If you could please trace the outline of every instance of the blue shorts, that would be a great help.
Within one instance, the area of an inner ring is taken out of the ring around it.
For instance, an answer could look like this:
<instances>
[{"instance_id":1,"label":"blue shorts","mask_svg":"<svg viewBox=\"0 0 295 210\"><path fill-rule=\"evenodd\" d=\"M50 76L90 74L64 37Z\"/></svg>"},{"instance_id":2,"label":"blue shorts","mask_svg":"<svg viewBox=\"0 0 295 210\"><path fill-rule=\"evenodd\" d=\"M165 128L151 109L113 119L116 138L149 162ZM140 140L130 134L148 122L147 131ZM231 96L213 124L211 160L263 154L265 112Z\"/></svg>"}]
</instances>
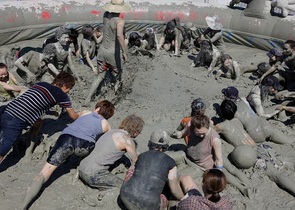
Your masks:
<instances>
[{"instance_id":1,"label":"blue shorts","mask_svg":"<svg viewBox=\"0 0 295 210\"><path fill-rule=\"evenodd\" d=\"M58 139L56 143L50 152L48 159L47 157L47 162L55 166L59 166L60 165L68 159L71 155L75 155L80 157L84 157L88 155L94 149L95 145L95 143L82 139L76 137L68 134L62 134Z\"/></svg>"}]
</instances>

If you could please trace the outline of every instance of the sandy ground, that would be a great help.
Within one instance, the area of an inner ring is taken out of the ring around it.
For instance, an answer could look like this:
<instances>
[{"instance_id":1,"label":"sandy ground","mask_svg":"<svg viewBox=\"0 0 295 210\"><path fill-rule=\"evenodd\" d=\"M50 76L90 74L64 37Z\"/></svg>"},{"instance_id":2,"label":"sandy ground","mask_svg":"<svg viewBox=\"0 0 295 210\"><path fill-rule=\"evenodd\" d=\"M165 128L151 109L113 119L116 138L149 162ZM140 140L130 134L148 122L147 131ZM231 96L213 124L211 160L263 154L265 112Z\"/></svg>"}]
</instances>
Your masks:
<instances>
[{"instance_id":1,"label":"sandy ground","mask_svg":"<svg viewBox=\"0 0 295 210\"><path fill-rule=\"evenodd\" d=\"M233 85L239 89L241 96L245 96L256 82L250 74L246 74L236 83L228 79L224 79L220 82L215 81L214 76L208 77L204 68L190 68L192 54L183 55L179 58L171 58L166 52L161 52L153 58L129 54L129 63L124 64L123 80L124 79L123 89L119 95L115 95L112 89L104 89L104 94L96 97L95 101L103 97L116 103L116 114L109 120L114 129L124 117L130 114L135 114L143 117L146 123L144 129L137 139L139 153L147 150L147 142L152 131L157 128L161 128L169 132L173 131L178 125L181 119L190 114L190 104L195 98L202 97L211 103L206 114L211 117L217 116L214 107L215 102L220 104L223 98L221 92L222 88ZM118 190L110 192L102 192L84 185L79 179L75 184L72 180L79 159L72 158L57 170L45 185L42 192L31 206L30 210L71 209L119 209L116 202ZM67 116L63 115L58 119L44 117L44 125L39 136L43 142L36 148L32 161L28 163L23 162L22 154L18 155L13 151L1 165L0 182L1 193L0 197L1 209L15 209L21 201L28 186L34 176L38 174L46 160L47 153L43 153L49 145L54 143L60 132L70 121ZM232 196L236 209L255 209L259 210L268 209L274 210L279 209L295 209L294 197L280 188L267 177L263 171L252 169L243 170L256 187L256 192L251 199L245 197L235 188L229 185L224 193ZM94 106L94 101L87 107L82 106L91 84L93 76L90 68L76 61L75 63L80 72L83 81L75 86L70 93L74 108L80 111ZM256 49L226 43L227 51L235 60L254 61L267 61L266 52ZM294 165L294 147L269 143L273 149L278 153L284 164L289 166L289 170L282 167L281 172L295 180ZM294 136L294 128L292 124L286 125L281 122L270 120L272 124L288 134ZM16 44L21 47L29 46L40 47L40 41L31 41ZM231 151L232 147L224 142L223 147L224 151ZM15 45L0 48L2 54ZM184 140L171 140L171 143L182 143ZM122 177L124 169L120 168L117 172ZM201 175L195 179L200 186ZM104 196L101 201L96 198ZM271 102L265 105L270 106Z\"/></svg>"}]
</instances>

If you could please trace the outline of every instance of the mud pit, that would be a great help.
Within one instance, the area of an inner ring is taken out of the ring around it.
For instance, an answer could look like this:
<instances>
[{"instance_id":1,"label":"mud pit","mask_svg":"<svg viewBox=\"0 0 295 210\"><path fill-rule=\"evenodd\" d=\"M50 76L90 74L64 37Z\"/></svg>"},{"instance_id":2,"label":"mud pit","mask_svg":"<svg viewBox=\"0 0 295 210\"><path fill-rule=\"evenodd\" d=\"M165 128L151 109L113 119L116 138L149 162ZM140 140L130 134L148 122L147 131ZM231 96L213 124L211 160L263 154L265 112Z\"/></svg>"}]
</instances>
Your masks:
<instances>
[{"instance_id":1,"label":"mud pit","mask_svg":"<svg viewBox=\"0 0 295 210\"><path fill-rule=\"evenodd\" d=\"M143 117L146 123L143 131L137 138L139 153L147 150L147 142L152 131L156 128L161 128L169 132L173 131L178 125L181 119L190 114L190 102L199 96L210 102L210 106L206 112L209 117L215 116L214 104L222 101L221 89L234 84L239 90L241 96L245 96L257 81L250 79L252 74L245 74L237 84L225 78L220 82L215 81L214 76L208 77L205 69L189 67L191 62L189 54L183 55L179 58L171 57L166 52L161 52L151 59L147 56L129 55L129 62L123 65L123 89L119 95L114 94L113 89L104 89L104 93L101 97L116 102L116 113L110 120L112 127L116 128L121 120L129 114L136 114ZM71 158L68 163L61 165L45 185L42 192L29 208L33 210L66 209L119 209L116 202L118 190L107 192L99 191L86 186L79 180L74 184L72 180L78 160L77 158ZM36 149L31 163L26 163L12 152L1 166L0 181L1 192L0 197L1 209L15 209L21 200L31 180L38 174L46 160L46 153L43 155L43 148L48 149L48 145L53 144L60 132L71 121L64 115L58 120L51 118L46 118L40 136L46 144L41 143ZM260 210L267 209L295 209L294 197L280 188L265 175L263 171L252 168L244 171L255 187L256 191L251 199L245 197L235 188L229 185L224 192L232 197L236 209L256 209ZM95 103L100 97L98 97L86 107L83 104L93 79L91 69L76 61L75 63L83 80L80 84L76 84L70 94L75 109L81 110L93 107ZM235 60L254 61L267 61L266 52L256 49L226 43L227 51ZM293 147L268 143L278 154L284 165L288 165L288 169L282 168L281 172L295 181L294 164L295 160ZM294 136L294 128L292 124L286 125L281 122L270 120L271 123L287 134ZM30 46L39 48L41 41L31 41L16 44L20 47ZM229 152L234 148L223 141L223 150ZM14 45L0 47L3 55ZM116 172L123 176L124 168L118 168ZM195 179L200 187L201 176ZM171 143L182 143L183 141L171 140ZM270 106L271 102L265 105ZM102 198L99 202L98 197Z\"/></svg>"}]
</instances>

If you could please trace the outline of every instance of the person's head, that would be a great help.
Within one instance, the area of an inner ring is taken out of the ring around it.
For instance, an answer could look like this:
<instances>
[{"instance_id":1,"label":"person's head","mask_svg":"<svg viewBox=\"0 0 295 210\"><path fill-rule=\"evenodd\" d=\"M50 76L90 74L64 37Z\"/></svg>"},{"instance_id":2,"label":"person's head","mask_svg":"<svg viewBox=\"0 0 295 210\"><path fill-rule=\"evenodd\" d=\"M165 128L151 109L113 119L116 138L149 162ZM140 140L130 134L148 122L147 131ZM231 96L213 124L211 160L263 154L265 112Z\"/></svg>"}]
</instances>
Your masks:
<instances>
[{"instance_id":1,"label":"person's head","mask_svg":"<svg viewBox=\"0 0 295 210\"><path fill-rule=\"evenodd\" d=\"M7 65L3 63L0 63L0 81L3 82L7 82L9 78L9 73L7 67Z\"/></svg>"},{"instance_id":2,"label":"person's head","mask_svg":"<svg viewBox=\"0 0 295 210\"><path fill-rule=\"evenodd\" d=\"M141 41L142 37L136 32L131 32L133 33L130 33L128 42L129 47L135 46L140 47L141 45Z\"/></svg>"},{"instance_id":3,"label":"person's head","mask_svg":"<svg viewBox=\"0 0 295 210\"><path fill-rule=\"evenodd\" d=\"M230 86L228 87L221 90L223 91L221 91L225 98L230 100L234 100L234 101L238 99L239 97L239 93L238 89L232 86Z\"/></svg>"},{"instance_id":4,"label":"person's head","mask_svg":"<svg viewBox=\"0 0 295 210\"><path fill-rule=\"evenodd\" d=\"M78 39L79 33L76 29L72 28L70 28L69 31L68 36L69 34L69 42L71 43Z\"/></svg>"},{"instance_id":5,"label":"person's head","mask_svg":"<svg viewBox=\"0 0 295 210\"><path fill-rule=\"evenodd\" d=\"M173 34L176 27L176 24L174 20L169 21L166 25L166 30L168 34Z\"/></svg>"},{"instance_id":6,"label":"person's head","mask_svg":"<svg viewBox=\"0 0 295 210\"><path fill-rule=\"evenodd\" d=\"M282 87L279 82L278 78L272 75L269 75L262 80L261 85L261 96L262 102L269 94L272 95L276 93L280 90L282 90Z\"/></svg>"},{"instance_id":7,"label":"person's head","mask_svg":"<svg viewBox=\"0 0 295 210\"><path fill-rule=\"evenodd\" d=\"M291 55L292 53L295 49L295 41L293 40L289 40L285 41L283 48L283 54L286 55Z\"/></svg>"},{"instance_id":8,"label":"person's head","mask_svg":"<svg viewBox=\"0 0 295 210\"><path fill-rule=\"evenodd\" d=\"M208 103L206 103L202 98L198 98L194 100L191 104L191 116L200 115L198 114L203 114L205 113L205 109L208 107Z\"/></svg>"},{"instance_id":9,"label":"person's head","mask_svg":"<svg viewBox=\"0 0 295 210\"><path fill-rule=\"evenodd\" d=\"M75 84L75 80L73 76L70 74L63 71L57 75L54 79L52 83L54 85L62 89L63 91L63 92L67 93L72 89Z\"/></svg>"},{"instance_id":10,"label":"person's head","mask_svg":"<svg viewBox=\"0 0 295 210\"><path fill-rule=\"evenodd\" d=\"M82 33L84 38L89 38L93 36L94 30L93 26L89 24L84 24L86 25L83 25L81 33Z\"/></svg>"},{"instance_id":11,"label":"person's head","mask_svg":"<svg viewBox=\"0 0 295 210\"><path fill-rule=\"evenodd\" d=\"M229 54L223 54L220 59L221 61L221 63L224 67L229 68L231 67L233 63L232 58Z\"/></svg>"},{"instance_id":12,"label":"person's head","mask_svg":"<svg viewBox=\"0 0 295 210\"><path fill-rule=\"evenodd\" d=\"M269 63L275 63L277 61L278 57L282 56L282 52L275 48L273 48L266 54L269 58Z\"/></svg>"},{"instance_id":13,"label":"person's head","mask_svg":"<svg viewBox=\"0 0 295 210\"><path fill-rule=\"evenodd\" d=\"M97 103L95 106L95 110L97 110L97 113L106 119L108 119L112 117L114 115L115 109L114 105L109 101L107 100L102 100L98 102Z\"/></svg>"},{"instance_id":14,"label":"person's head","mask_svg":"<svg viewBox=\"0 0 295 210\"><path fill-rule=\"evenodd\" d=\"M106 4L102 6L102 9L111 13L118 13L131 11L132 9L131 5L125 2L123 1L125 0L111 0L111 2Z\"/></svg>"},{"instance_id":15,"label":"person's head","mask_svg":"<svg viewBox=\"0 0 295 210\"><path fill-rule=\"evenodd\" d=\"M220 106L222 118L229 120L233 119L235 114L237 110L237 106L233 101L226 99L221 103L221 106Z\"/></svg>"},{"instance_id":16,"label":"person's head","mask_svg":"<svg viewBox=\"0 0 295 210\"><path fill-rule=\"evenodd\" d=\"M210 123L210 119L205 115L204 114L200 114L200 115L193 116L193 118L191 120L191 124L190 128L193 133L197 136L203 138L206 136L209 130Z\"/></svg>"},{"instance_id":17,"label":"person's head","mask_svg":"<svg viewBox=\"0 0 295 210\"><path fill-rule=\"evenodd\" d=\"M158 129L160 130L155 130L151 135L150 139L148 143L149 150L156 150L163 151L163 152L168 149L169 145L169 135L163 130L162 130Z\"/></svg>"},{"instance_id":18,"label":"person's head","mask_svg":"<svg viewBox=\"0 0 295 210\"><path fill-rule=\"evenodd\" d=\"M127 131L132 138L134 138L138 136L141 132L143 128L144 124L144 120L142 118L135 115L130 115L126 117L125 117L120 124L118 128Z\"/></svg>"},{"instance_id":19,"label":"person's head","mask_svg":"<svg viewBox=\"0 0 295 210\"><path fill-rule=\"evenodd\" d=\"M99 26L98 26L94 29L94 33L97 38L99 38L103 33L103 26L101 25Z\"/></svg>"},{"instance_id":20,"label":"person's head","mask_svg":"<svg viewBox=\"0 0 295 210\"><path fill-rule=\"evenodd\" d=\"M223 29L223 26L218 15L215 15L211 17L209 16L208 15L205 19L207 24L210 29L215 31L219 31Z\"/></svg>"},{"instance_id":21,"label":"person's head","mask_svg":"<svg viewBox=\"0 0 295 210\"><path fill-rule=\"evenodd\" d=\"M56 41L57 39L62 46L63 44L63 46L68 44L69 42L69 29L68 29L64 27L58 27L60 28L56 29L55 34Z\"/></svg>"},{"instance_id":22,"label":"person's head","mask_svg":"<svg viewBox=\"0 0 295 210\"><path fill-rule=\"evenodd\" d=\"M262 62L258 64L257 67L257 72L256 70L257 76L261 77L264 73L265 73L271 68L270 64L266 62Z\"/></svg>"},{"instance_id":23,"label":"person's head","mask_svg":"<svg viewBox=\"0 0 295 210\"><path fill-rule=\"evenodd\" d=\"M49 59L54 57L56 54L56 48L53 43L49 43L51 44L47 44L44 48L42 53L43 53L45 60L49 60Z\"/></svg>"},{"instance_id":24,"label":"person's head","mask_svg":"<svg viewBox=\"0 0 295 210\"><path fill-rule=\"evenodd\" d=\"M208 199L209 200L213 202L218 202L221 198L222 197L218 194L224 190L227 184L227 182L226 178L224 174L221 170L217 169L208 169L210 170L206 170L203 175L202 186L203 191Z\"/></svg>"}]
</instances>

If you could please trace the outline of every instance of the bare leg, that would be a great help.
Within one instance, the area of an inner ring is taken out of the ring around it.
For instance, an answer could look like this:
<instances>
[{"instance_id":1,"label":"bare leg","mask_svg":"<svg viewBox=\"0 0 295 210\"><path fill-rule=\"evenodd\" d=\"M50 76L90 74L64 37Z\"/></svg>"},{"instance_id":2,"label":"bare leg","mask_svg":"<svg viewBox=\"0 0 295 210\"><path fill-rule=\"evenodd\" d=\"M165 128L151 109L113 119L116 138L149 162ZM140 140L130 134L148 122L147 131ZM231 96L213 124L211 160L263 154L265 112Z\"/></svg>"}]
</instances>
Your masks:
<instances>
[{"instance_id":1,"label":"bare leg","mask_svg":"<svg viewBox=\"0 0 295 210\"><path fill-rule=\"evenodd\" d=\"M210 74L213 70L217 63L217 62L221 55L221 52L218 50L213 50L213 55L211 63L207 71L208 71L208 74Z\"/></svg>"},{"instance_id":2,"label":"bare leg","mask_svg":"<svg viewBox=\"0 0 295 210\"><path fill-rule=\"evenodd\" d=\"M291 144L295 142L295 139L291 136L286 135L286 134L279 130L275 128L273 128L272 133L270 137L269 141L271 141L275 143L282 144Z\"/></svg>"},{"instance_id":3,"label":"bare leg","mask_svg":"<svg viewBox=\"0 0 295 210\"><path fill-rule=\"evenodd\" d=\"M88 95L85 101L85 105L86 104L90 102L93 95L99 86L100 84L103 80L106 74L106 71L104 71L100 73L99 74L96 80L94 80L92 84Z\"/></svg>"},{"instance_id":4,"label":"bare leg","mask_svg":"<svg viewBox=\"0 0 295 210\"><path fill-rule=\"evenodd\" d=\"M34 178L29 187L27 191L23 201L19 207L18 206L18 210L25 210L31 202L36 196L40 191L43 185L49 178L57 167L46 162L46 163L40 173Z\"/></svg>"}]
</instances>

